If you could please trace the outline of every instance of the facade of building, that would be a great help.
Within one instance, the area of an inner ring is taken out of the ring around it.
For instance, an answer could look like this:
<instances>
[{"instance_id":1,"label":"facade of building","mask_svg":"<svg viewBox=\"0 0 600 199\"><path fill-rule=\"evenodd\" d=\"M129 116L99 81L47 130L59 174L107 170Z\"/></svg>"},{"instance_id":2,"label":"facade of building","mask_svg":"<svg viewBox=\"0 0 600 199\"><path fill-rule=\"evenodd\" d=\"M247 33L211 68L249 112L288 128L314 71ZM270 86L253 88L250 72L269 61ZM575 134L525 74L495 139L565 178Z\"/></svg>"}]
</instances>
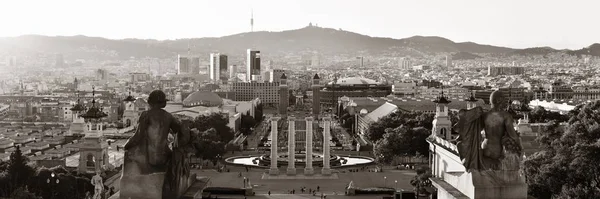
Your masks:
<instances>
[{"instance_id":1,"label":"facade of building","mask_svg":"<svg viewBox=\"0 0 600 199\"><path fill-rule=\"evenodd\" d=\"M275 107L279 104L280 97L279 96L279 90L280 82L233 82L231 85L231 90L234 94L231 100L238 101L250 101L254 99L259 98L263 104L267 105L271 105Z\"/></svg>"},{"instance_id":2,"label":"facade of building","mask_svg":"<svg viewBox=\"0 0 600 199\"><path fill-rule=\"evenodd\" d=\"M261 60L260 51L253 50L248 48L247 53L246 80L249 81L258 81L261 76Z\"/></svg>"},{"instance_id":3,"label":"facade of building","mask_svg":"<svg viewBox=\"0 0 600 199\"><path fill-rule=\"evenodd\" d=\"M231 65L229 68L229 77L228 79L230 80L237 81L238 77L237 79L237 72L238 66L236 65Z\"/></svg>"},{"instance_id":4,"label":"facade of building","mask_svg":"<svg viewBox=\"0 0 600 199\"><path fill-rule=\"evenodd\" d=\"M400 58L399 63L398 63L401 69L404 70L408 70L412 69L412 64L411 60L407 57L402 57L404 58Z\"/></svg>"},{"instance_id":5,"label":"facade of building","mask_svg":"<svg viewBox=\"0 0 600 199\"><path fill-rule=\"evenodd\" d=\"M522 75L525 73L525 69L524 67L516 66L499 66L495 67L491 66L488 66L488 76L492 76L509 75Z\"/></svg>"},{"instance_id":6,"label":"facade of building","mask_svg":"<svg viewBox=\"0 0 600 199\"><path fill-rule=\"evenodd\" d=\"M229 78L230 74L227 72L228 66L228 59L227 55L222 54L218 53L211 53L210 55L209 76L212 81L217 82L226 82Z\"/></svg>"},{"instance_id":7,"label":"facade of building","mask_svg":"<svg viewBox=\"0 0 600 199\"><path fill-rule=\"evenodd\" d=\"M200 57L195 57L191 56L187 57L186 56L178 55L178 59L177 72L178 75L187 74L199 74L200 72Z\"/></svg>"},{"instance_id":8,"label":"facade of building","mask_svg":"<svg viewBox=\"0 0 600 199\"><path fill-rule=\"evenodd\" d=\"M574 91L573 90L570 86L565 84L561 81L556 81L551 84L547 85L543 85L548 92L548 96L550 100L570 100L572 99L574 95Z\"/></svg>"},{"instance_id":9,"label":"facade of building","mask_svg":"<svg viewBox=\"0 0 600 199\"><path fill-rule=\"evenodd\" d=\"M412 69L415 70L419 70L421 71L426 70L430 70L431 68L431 66L427 65L415 65L417 66L412 66Z\"/></svg>"},{"instance_id":10,"label":"facade of building","mask_svg":"<svg viewBox=\"0 0 600 199\"><path fill-rule=\"evenodd\" d=\"M452 66L452 55L446 55L445 60L445 64L447 68L453 67Z\"/></svg>"},{"instance_id":11,"label":"facade of building","mask_svg":"<svg viewBox=\"0 0 600 199\"><path fill-rule=\"evenodd\" d=\"M596 87L579 86L571 88L573 89L573 100L576 101L599 100L600 98L600 88Z\"/></svg>"},{"instance_id":12,"label":"facade of building","mask_svg":"<svg viewBox=\"0 0 600 199\"><path fill-rule=\"evenodd\" d=\"M418 87L416 83L412 82L395 82L392 86L392 93L395 95L402 96L409 95L413 95L417 94Z\"/></svg>"},{"instance_id":13,"label":"facade of building","mask_svg":"<svg viewBox=\"0 0 600 199\"><path fill-rule=\"evenodd\" d=\"M140 82L147 81L151 80L151 76L149 74L145 73L130 73L132 83L136 82Z\"/></svg>"},{"instance_id":14,"label":"facade of building","mask_svg":"<svg viewBox=\"0 0 600 199\"><path fill-rule=\"evenodd\" d=\"M344 96L351 97L384 97L390 95L392 92L392 86L383 84L370 79L358 77L352 77L348 78L344 78L338 79L335 83L331 82L325 85L323 89L320 90L320 103L322 107L334 107L334 105L340 97Z\"/></svg>"}]
</instances>

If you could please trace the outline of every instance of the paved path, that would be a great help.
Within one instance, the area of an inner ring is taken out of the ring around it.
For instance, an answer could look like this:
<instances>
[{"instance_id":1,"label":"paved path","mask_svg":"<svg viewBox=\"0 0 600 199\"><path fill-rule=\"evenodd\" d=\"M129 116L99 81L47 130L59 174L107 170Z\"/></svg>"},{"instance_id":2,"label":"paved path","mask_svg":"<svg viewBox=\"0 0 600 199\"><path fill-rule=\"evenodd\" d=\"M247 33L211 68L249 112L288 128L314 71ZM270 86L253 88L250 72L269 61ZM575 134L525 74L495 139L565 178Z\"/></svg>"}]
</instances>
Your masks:
<instances>
[{"instance_id":1,"label":"paved path","mask_svg":"<svg viewBox=\"0 0 600 199\"><path fill-rule=\"evenodd\" d=\"M218 198L237 199L292 199L321 199L320 195L312 196L314 195L306 194L270 194L272 195L264 194L258 194L254 196L229 195L218 195L217 194ZM351 196L339 195L335 195L329 194L331 195L326 195L327 199L369 199L380 198L386 195L363 195Z\"/></svg>"},{"instance_id":2,"label":"paved path","mask_svg":"<svg viewBox=\"0 0 600 199\"><path fill-rule=\"evenodd\" d=\"M394 187L412 191L413 187L410 184L410 180L416 175L414 171L409 170L405 170L390 172L373 173L373 172L338 173L338 179L275 179L262 179L263 172L259 170L248 172L242 172L242 177L239 177L239 172L219 173L214 171L210 171L191 170L199 176L211 177L211 182L209 186L214 187L243 187L243 178L249 178L256 194L267 194L270 190L272 194L286 194L290 191L295 189L296 193L300 193L300 188L303 187L314 189L320 185L320 190L325 192L326 194L343 193L345 188L350 181L354 182L355 186L360 187Z\"/></svg>"}]
</instances>

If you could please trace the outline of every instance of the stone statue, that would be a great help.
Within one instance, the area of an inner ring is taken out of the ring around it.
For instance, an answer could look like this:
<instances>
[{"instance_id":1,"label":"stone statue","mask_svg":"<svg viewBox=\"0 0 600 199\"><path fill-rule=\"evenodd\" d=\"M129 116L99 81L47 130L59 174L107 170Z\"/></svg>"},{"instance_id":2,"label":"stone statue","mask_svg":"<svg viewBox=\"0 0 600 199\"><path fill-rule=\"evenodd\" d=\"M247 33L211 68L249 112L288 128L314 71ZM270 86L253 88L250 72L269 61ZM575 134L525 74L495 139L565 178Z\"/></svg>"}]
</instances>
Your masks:
<instances>
[{"instance_id":1,"label":"stone statue","mask_svg":"<svg viewBox=\"0 0 600 199\"><path fill-rule=\"evenodd\" d=\"M181 189L186 189L189 175L189 164L186 165L187 157L178 145L188 145L190 138L189 129L169 113L162 109L166 106L166 96L161 90L155 90L149 96L148 102L150 110L142 112L138 121L139 123L135 133L124 146L125 151L124 162L121 180L120 197L124 199L147 198L176 198ZM170 133L176 135L173 151L169 146L167 138ZM184 178L186 183L179 183L185 181L181 179Z\"/></svg>"},{"instance_id":2,"label":"stone statue","mask_svg":"<svg viewBox=\"0 0 600 199\"><path fill-rule=\"evenodd\" d=\"M245 189L246 188L252 188L252 186L250 182L250 181L249 177L246 181Z\"/></svg>"},{"instance_id":3,"label":"stone statue","mask_svg":"<svg viewBox=\"0 0 600 199\"><path fill-rule=\"evenodd\" d=\"M491 110L485 113L482 108L478 107L468 110L460 110L459 115L459 120L455 127L459 134L457 145L460 157L467 171L476 170L519 170L519 166L522 149L520 137L514 129L513 118L506 110L508 100L505 99L501 91L495 91L490 95Z\"/></svg>"},{"instance_id":4,"label":"stone statue","mask_svg":"<svg viewBox=\"0 0 600 199\"><path fill-rule=\"evenodd\" d=\"M100 171L98 169L96 172L96 175L93 176L91 180L91 184L94 186L94 194L92 198L95 199L102 199L102 195L101 194L104 188L104 186L102 178L100 175Z\"/></svg>"},{"instance_id":5,"label":"stone statue","mask_svg":"<svg viewBox=\"0 0 600 199\"><path fill-rule=\"evenodd\" d=\"M354 188L354 186L353 181L350 181L348 185L347 189Z\"/></svg>"}]
</instances>

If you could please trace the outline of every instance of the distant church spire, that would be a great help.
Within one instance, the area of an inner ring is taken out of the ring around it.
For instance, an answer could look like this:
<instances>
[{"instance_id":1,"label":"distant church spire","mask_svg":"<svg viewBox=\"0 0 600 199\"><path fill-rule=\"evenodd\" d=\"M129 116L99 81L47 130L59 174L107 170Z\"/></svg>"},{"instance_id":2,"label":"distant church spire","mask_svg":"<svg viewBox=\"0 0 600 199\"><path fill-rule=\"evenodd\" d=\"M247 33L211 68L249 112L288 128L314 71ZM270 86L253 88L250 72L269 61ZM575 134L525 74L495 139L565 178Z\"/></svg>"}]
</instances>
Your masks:
<instances>
[{"instance_id":1,"label":"distant church spire","mask_svg":"<svg viewBox=\"0 0 600 199\"><path fill-rule=\"evenodd\" d=\"M254 22L253 15L253 9L251 9L251 17L250 22L251 28L251 32L253 32L253 26Z\"/></svg>"}]
</instances>

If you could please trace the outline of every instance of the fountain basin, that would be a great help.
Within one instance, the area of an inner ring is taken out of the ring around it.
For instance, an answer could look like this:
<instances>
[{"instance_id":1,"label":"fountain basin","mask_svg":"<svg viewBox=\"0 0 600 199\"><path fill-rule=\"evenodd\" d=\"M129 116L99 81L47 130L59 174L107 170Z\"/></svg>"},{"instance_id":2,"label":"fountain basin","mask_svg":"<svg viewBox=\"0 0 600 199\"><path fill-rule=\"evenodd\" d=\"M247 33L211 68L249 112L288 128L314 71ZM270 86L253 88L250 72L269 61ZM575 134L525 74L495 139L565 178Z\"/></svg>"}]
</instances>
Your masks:
<instances>
[{"instance_id":1,"label":"fountain basin","mask_svg":"<svg viewBox=\"0 0 600 199\"><path fill-rule=\"evenodd\" d=\"M271 159L269 155L252 155L248 156L239 156L226 158L225 162L230 164L237 165L249 166L265 168L269 168L271 164ZM332 155L330 159L330 166L333 168L348 167L353 166L374 164L374 159L369 157L361 156L344 156ZM322 154L313 154L313 158L312 167L323 167L323 158ZM304 167L306 166L305 154L295 154L295 160L294 164L297 166ZM277 161L278 166L288 166L288 154L280 154Z\"/></svg>"}]
</instances>

